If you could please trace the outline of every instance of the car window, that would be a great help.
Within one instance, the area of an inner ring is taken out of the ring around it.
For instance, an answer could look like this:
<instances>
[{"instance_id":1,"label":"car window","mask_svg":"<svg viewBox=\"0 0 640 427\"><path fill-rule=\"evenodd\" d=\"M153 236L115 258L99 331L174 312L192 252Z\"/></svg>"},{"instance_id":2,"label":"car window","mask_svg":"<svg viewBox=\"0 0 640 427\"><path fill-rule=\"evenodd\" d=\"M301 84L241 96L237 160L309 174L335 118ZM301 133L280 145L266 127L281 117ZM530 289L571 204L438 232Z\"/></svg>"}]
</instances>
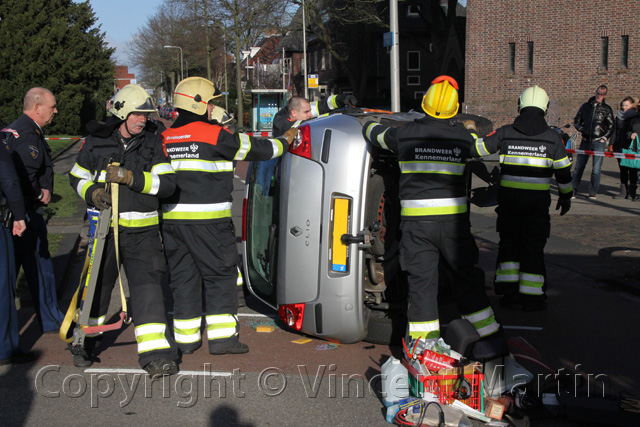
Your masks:
<instances>
[{"instance_id":1,"label":"car window","mask_svg":"<svg viewBox=\"0 0 640 427\"><path fill-rule=\"evenodd\" d=\"M258 296L274 306L277 306L276 293L277 241L279 221L279 203L280 175L279 171L280 157L267 161L252 163L249 178L250 190L248 195L246 216L247 222L247 249L246 254L250 285Z\"/></svg>"}]
</instances>

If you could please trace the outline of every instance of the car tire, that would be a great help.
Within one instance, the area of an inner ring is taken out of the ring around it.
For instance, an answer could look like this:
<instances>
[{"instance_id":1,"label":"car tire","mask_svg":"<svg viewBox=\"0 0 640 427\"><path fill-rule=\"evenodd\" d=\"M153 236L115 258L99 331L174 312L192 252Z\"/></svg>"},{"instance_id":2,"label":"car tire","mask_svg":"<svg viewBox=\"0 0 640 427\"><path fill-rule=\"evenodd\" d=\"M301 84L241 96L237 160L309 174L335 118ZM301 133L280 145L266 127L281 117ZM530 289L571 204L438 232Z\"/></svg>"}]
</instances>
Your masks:
<instances>
[{"instance_id":1,"label":"car tire","mask_svg":"<svg viewBox=\"0 0 640 427\"><path fill-rule=\"evenodd\" d=\"M364 341L375 344L386 345L400 345L406 332L407 318L400 315L389 317L387 312L378 310L371 310L368 323L368 331Z\"/></svg>"},{"instance_id":2,"label":"car tire","mask_svg":"<svg viewBox=\"0 0 640 427\"><path fill-rule=\"evenodd\" d=\"M400 286L403 281L398 258L396 237L399 218L399 200L397 194L397 180L390 174L380 174L376 173L370 177L367 187L365 213L365 225L369 226L372 222L380 222L382 226L380 236L369 250L376 257L393 254L384 264L385 277L394 278L387 282L388 287L385 293L386 303L396 307L384 310L373 307L366 307L369 316L365 317L368 327L367 337L363 340L374 344L389 345L400 344L405 334L407 322L406 313L396 308L397 306L406 307L406 291L394 288Z\"/></svg>"}]
</instances>

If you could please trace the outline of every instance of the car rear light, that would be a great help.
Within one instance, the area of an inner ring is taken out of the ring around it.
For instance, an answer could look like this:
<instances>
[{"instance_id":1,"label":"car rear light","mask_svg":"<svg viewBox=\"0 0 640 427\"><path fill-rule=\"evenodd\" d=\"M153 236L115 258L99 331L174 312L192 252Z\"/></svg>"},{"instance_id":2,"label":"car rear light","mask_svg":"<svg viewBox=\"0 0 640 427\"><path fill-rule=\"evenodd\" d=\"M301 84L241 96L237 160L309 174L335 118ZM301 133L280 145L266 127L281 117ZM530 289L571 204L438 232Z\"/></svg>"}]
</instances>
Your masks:
<instances>
[{"instance_id":1,"label":"car rear light","mask_svg":"<svg viewBox=\"0 0 640 427\"><path fill-rule=\"evenodd\" d=\"M246 241L246 234L247 228L246 230L247 218L247 199L245 198L243 199L242 214L242 222L241 227L242 241Z\"/></svg>"},{"instance_id":2,"label":"car rear light","mask_svg":"<svg viewBox=\"0 0 640 427\"><path fill-rule=\"evenodd\" d=\"M278 310L279 316L282 321L288 326L297 330L301 330L303 321L305 304L303 302L298 304L293 304L281 305Z\"/></svg>"},{"instance_id":3,"label":"car rear light","mask_svg":"<svg viewBox=\"0 0 640 427\"><path fill-rule=\"evenodd\" d=\"M309 159L311 159L311 147L310 128L308 124L298 127L299 135L290 146L289 151L293 154Z\"/></svg>"}]
</instances>

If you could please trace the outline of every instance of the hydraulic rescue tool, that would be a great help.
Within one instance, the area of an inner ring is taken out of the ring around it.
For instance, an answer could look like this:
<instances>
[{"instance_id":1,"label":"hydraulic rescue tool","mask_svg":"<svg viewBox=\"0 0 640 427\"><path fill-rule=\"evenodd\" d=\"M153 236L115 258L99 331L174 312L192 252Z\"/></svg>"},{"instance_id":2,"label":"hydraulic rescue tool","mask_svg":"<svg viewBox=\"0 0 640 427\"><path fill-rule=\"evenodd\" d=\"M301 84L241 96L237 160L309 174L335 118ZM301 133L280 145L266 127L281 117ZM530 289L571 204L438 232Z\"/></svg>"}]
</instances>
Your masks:
<instances>
[{"instance_id":1,"label":"hydraulic rescue tool","mask_svg":"<svg viewBox=\"0 0 640 427\"><path fill-rule=\"evenodd\" d=\"M94 299L104 251L111 224L112 218L116 218L113 228L117 267L120 272L119 241L118 219L119 215L118 203L119 195L119 183L111 183L106 190L111 192L112 206L100 211L94 233L88 245L87 254L81 275L79 285L72 299L62 324L59 335L62 340L70 344L70 349L73 354L79 354L84 350L86 337L107 331L119 329L123 323L130 324L132 319L127 315L127 306L122 281L122 274L119 272L119 279L122 309L119 320L111 324L89 326L89 321L91 309ZM74 323L72 336L68 336L72 323ZM109 162L110 165L119 166L119 162ZM77 298L82 291L80 300Z\"/></svg>"}]
</instances>

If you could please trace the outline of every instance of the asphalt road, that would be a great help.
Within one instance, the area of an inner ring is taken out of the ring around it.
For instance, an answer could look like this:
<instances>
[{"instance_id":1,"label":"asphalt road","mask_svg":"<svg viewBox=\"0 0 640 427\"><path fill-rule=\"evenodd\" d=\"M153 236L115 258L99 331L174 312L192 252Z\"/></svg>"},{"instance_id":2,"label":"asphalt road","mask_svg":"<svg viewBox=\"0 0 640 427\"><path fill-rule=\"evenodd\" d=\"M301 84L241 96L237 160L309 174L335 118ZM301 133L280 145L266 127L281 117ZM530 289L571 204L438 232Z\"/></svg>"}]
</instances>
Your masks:
<instances>
[{"instance_id":1,"label":"asphalt road","mask_svg":"<svg viewBox=\"0 0 640 427\"><path fill-rule=\"evenodd\" d=\"M240 310L241 338L252 350L246 355L209 356L205 348L183 358L180 374L163 381L150 381L138 367L132 326L107 334L103 343L97 348L99 361L89 369L74 369L64 343L55 335L41 335L29 307L20 308L22 347L39 355L36 363L0 368L0 426L104 424L254 426L311 424L316 425L386 425L379 396L381 364L391 355L400 356L400 348L360 343L323 351L319 346L326 343L317 339L301 344L292 342L302 336L280 327L274 312L254 298L247 297L248 306ZM498 239L495 230L495 214L492 208L472 208L472 226L481 251L480 265L486 272L488 294L502 323L510 336L521 336L534 346L543 362L554 370L563 368L589 380L590 389L576 388L575 395L588 393L592 398L585 409L571 412L574 420L564 418L532 419L530 426L584 426L599 420L593 409L606 400L596 398L604 387L607 396L616 396L621 389L640 395L640 366L637 362L640 349L640 330L637 326L640 303L639 245L637 224L640 202L610 199L616 188L617 166L613 159L606 159L601 191L596 200L576 199L569 214L561 218L552 210L552 235L546 248L549 283L549 308L546 312L526 313L500 307L491 289ZM84 251L82 243L74 256L60 292L60 305L65 308L76 284ZM240 163L235 184L233 216L240 231L243 167ZM452 304L443 302L441 312L443 324L456 316ZM537 364L522 362L540 380L548 373ZM274 333L257 333L254 328L261 324L275 324ZM118 312L119 296L114 292L112 311ZM615 425L615 420L604 418L604 425ZM76 227L83 227L79 217Z\"/></svg>"}]
</instances>

